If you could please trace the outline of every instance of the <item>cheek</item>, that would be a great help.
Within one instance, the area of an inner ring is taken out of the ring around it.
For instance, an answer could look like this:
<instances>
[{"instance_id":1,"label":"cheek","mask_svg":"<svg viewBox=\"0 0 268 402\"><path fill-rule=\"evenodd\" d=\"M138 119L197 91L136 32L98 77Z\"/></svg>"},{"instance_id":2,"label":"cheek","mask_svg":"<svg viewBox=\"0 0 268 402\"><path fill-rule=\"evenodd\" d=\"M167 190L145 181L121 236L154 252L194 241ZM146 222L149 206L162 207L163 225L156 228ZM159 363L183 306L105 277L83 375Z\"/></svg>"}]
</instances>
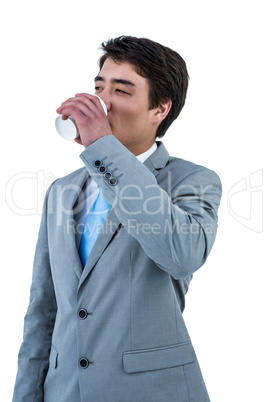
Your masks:
<instances>
[{"instance_id":1,"label":"cheek","mask_svg":"<svg viewBox=\"0 0 268 402\"><path fill-rule=\"evenodd\" d=\"M138 100L130 104L122 100L122 102L116 104L112 110L111 116L111 120L115 128L125 131L127 127L128 133L131 128L137 132L141 130L148 124L148 105L143 105Z\"/></svg>"},{"instance_id":2,"label":"cheek","mask_svg":"<svg viewBox=\"0 0 268 402\"><path fill-rule=\"evenodd\" d=\"M126 108L121 108L120 111L114 113L114 117L117 124L122 127L129 127L137 125L141 119L139 114L134 110L130 110Z\"/></svg>"}]
</instances>

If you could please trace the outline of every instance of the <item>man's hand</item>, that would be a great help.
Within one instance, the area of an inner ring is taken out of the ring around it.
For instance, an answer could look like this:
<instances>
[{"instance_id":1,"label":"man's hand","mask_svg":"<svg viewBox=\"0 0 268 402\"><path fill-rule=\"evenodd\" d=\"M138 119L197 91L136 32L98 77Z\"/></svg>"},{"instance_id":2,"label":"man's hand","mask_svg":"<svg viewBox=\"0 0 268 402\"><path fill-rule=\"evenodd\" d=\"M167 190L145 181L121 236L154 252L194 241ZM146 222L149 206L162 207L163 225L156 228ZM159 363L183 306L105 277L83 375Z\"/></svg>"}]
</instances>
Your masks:
<instances>
[{"instance_id":1,"label":"man's hand","mask_svg":"<svg viewBox=\"0 0 268 402\"><path fill-rule=\"evenodd\" d=\"M78 94L62 103L62 105L57 109L57 113L62 114L62 119L65 120L70 116L75 120L80 136L75 141L80 144L82 144L86 148L98 139L106 135L112 134L111 126L98 98L89 94L81 93L83 94Z\"/></svg>"}]
</instances>

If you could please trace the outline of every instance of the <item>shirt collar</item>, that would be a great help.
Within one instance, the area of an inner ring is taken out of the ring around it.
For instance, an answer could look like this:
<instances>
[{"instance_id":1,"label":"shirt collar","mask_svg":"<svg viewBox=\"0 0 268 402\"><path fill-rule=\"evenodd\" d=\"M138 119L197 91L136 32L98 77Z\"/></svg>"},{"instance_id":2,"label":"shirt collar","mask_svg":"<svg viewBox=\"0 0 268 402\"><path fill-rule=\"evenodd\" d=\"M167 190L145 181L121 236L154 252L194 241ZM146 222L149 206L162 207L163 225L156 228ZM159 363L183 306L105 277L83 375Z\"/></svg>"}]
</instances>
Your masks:
<instances>
[{"instance_id":1,"label":"shirt collar","mask_svg":"<svg viewBox=\"0 0 268 402\"><path fill-rule=\"evenodd\" d=\"M154 143L148 150L141 154L136 156L139 161L143 163L157 148L157 145L155 141Z\"/></svg>"}]
</instances>

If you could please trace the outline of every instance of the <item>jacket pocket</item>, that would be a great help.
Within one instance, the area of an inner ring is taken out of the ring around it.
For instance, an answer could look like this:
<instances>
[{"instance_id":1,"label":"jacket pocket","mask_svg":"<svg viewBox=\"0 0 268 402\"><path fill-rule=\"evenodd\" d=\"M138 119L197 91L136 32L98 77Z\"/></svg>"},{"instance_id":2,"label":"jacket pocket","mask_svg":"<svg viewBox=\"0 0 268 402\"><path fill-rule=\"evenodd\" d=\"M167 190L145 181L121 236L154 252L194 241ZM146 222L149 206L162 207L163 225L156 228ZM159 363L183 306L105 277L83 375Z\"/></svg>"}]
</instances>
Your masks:
<instances>
[{"instance_id":1,"label":"jacket pocket","mask_svg":"<svg viewBox=\"0 0 268 402\"><path fill-rule=\"evenodd\" d=\"M148 371L157 370L179 366L195 362L196 358L194 350L190 341L185 343L182 343L163 347L159 348L155 348L143 350L127 351L123 353L123 368L126 373L134 373Z\"/></svg>"},{"instance_id":2,"label":"jacket pocket","mask_svg":"<svg viewBox=\"0 0 268 402\"><path fill-rule=\"evenodd\" d=\"M52 344L51 348L49 360L49 366L52 368L56 369L58 365L58 353L56 349L55 349L53 345Z\"/></svg>"}]
</instances>

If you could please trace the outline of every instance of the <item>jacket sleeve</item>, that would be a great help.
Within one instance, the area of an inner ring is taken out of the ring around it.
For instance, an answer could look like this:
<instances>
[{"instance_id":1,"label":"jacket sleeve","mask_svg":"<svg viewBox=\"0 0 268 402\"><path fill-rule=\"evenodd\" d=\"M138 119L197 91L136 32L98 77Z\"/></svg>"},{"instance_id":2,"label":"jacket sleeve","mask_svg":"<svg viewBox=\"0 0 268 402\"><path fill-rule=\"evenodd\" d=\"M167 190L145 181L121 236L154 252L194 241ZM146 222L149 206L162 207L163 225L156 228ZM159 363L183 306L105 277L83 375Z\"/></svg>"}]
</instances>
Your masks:
<instances>
[{"instance_id":1,"label":"jacket sleeve","mask_svg":"<svg viewBox=\"0 0 268 402\"><path fill-rule=\"evenodd\" d=\"M46 194L35 253L31 288L30 293L30 301L24 321L24 326L23 341L19 351L18 362L18 368L13 397L12 402L43 402L43 386L48 368L48 363L52 336L57 308L51 272L47 236L47 201L52 184Z\"/></svg>"},{"instance_id":2,"label":"jacket sleeve","mask_svg":"<svg viewBox=\"0 0 268 402\"><path fill-rule=\"evenodd\" d=\"M167 191L163 190L156 180L154 174L130 152L111 134L101 138L84 150L80 156L91 175L102 189L105 198L112 205L117 216L126 229L140 244L147 254L159 267L167 272L175 279L182 279L190 276L203 265L213 245L217 229L217 211L221 196L221 183L216 173L201 166L196 166L182 173L176 169L176 159L170 162L170 169L165 170L166 175L170 174L171 188ZM116 180L110 181L96 164L96 160L101 162Z\"/></svg>"}]
</instances>

